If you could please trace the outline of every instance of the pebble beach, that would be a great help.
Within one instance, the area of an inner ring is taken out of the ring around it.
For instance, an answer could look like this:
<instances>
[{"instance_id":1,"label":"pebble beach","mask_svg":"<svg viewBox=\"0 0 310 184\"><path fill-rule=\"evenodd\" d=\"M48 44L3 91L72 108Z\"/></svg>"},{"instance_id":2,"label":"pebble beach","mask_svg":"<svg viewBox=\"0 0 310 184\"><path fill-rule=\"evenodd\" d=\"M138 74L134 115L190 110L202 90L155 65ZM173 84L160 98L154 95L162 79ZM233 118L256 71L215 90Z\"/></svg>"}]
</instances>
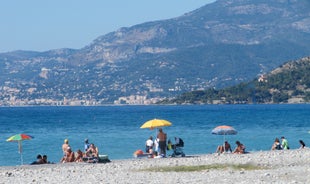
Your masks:
<instances>
[{"instance_id":1,"label":"pebble beach","mask_svg":"<svg viewBox=\"0 0 310 184\"><path fill-rule=\"evenodd\" d=\"M138 159L136 158L124 160L112 160L108 163L98 163L94 164L88 163L45 164L39 165L6 166L0 167L0 183L123 183L139 183L143 184L148 183L160 184L167 183L310 183L310 149L305 148L303 149L272 151L262 151L243 154L233 154L229 153L221 154L217 154L195 155L183 157L169 158L144 158ZM202 170L186 171L166 171L157 168L174 168L178 166L211 166L214 165L221 165L221 168L207 168ZM251 169L240 167L235 168L232 166L251 165L255 167Z\"/></svg>"}]
</instances>

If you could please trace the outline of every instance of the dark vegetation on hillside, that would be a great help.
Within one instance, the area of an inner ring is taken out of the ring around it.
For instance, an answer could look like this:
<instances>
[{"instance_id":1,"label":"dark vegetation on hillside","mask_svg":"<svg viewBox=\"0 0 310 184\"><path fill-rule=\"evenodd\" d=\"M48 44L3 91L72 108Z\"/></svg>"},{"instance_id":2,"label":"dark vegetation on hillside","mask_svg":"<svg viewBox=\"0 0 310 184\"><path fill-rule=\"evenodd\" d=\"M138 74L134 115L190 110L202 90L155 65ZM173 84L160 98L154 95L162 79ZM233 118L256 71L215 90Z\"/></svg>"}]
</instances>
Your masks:
<instances>
[{"instance_id":1,"label":"dark vegetation on hillside","mask_svg":"<svg viewBox=\"0 0 310 184\"><path fill-rule=\"evenodd\" d=\"M181 95L176 98L169 100L165 100L159 103L162 104L235 104L241 104L264 103L305 103L310 102L310 56L297 61L289 62L274 70L270 73L247 83L242 83L238 85L218 90L212 89L188 92Z\"/></svg>"}]
</instances>

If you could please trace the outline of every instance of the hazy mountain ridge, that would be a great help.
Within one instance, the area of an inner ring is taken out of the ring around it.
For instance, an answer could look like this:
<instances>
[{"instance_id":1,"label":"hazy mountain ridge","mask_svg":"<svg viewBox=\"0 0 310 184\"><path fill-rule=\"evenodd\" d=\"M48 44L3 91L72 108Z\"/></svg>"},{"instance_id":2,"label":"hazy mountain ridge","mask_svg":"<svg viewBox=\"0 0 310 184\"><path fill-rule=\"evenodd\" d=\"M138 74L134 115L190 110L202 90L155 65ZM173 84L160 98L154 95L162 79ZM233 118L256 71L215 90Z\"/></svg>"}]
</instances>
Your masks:
<instances>
[{"instance_id":1,"label":"hazy mountain ridge","mask_svg":"<svg viewBox=\"0 0 310 184\"><path fill-rule=\"evenodd\" d=\"M27 100L40 98L57 100L70 99L94 101L94 103L112 103L120 97L135 95L147 98L160 97L170 97L183 92L211 87L220 88L250 80L260 74L265 73L277 67L285 61L308 56L310 52L310 22L309 1L279 0L220 0L173 19L149 22L118 30L99 37L88 45L80 49L60 49L43 52L21 51L0 54L0 84L2 88L18 89L12 94L5 91L0 99L6 99L13 95L15 99L27 98Z\"/></svg>"}]
</instances>

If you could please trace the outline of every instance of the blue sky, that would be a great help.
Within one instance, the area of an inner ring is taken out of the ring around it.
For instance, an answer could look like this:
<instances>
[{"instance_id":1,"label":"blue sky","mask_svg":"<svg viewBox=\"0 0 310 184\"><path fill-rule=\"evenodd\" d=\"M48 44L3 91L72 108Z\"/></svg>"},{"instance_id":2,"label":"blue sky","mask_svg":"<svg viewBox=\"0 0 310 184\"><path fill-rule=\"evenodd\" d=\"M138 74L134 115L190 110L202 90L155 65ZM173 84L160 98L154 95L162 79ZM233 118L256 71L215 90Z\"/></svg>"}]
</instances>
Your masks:
<instances>
[{"instance_id":1,"label":"blue sky","mask_svg":"<svg viewBox=\"0 0 310 184\"><path fill-rule=\"evenodd\" d=\"M202 6L215 1L215 0L117 0L49 0L9 0L0 2L0 53L18 50L44 51L53 49L64 48L72 48L76 49L81 48L89 44L97 37L116 30L122 27L128 27L145 22L173 18L196 9Z\"/></svg>"}]
</instances>

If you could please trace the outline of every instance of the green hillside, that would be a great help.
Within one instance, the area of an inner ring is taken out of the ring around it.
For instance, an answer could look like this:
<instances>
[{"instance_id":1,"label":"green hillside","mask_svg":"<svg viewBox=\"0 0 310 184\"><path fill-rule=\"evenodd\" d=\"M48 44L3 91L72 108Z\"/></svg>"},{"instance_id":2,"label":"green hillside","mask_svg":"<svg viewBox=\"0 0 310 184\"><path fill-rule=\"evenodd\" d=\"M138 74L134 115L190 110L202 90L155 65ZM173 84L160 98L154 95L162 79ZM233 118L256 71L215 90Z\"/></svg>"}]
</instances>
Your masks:
<instances>
[{"instance_id":1,"label":"green hillside","mask_svg":"<svg viewBox=\"0 0 310 184\"><path fill-rule=\"evenodd\" d=\"M210 89L203 91L194 91L183 94L173 99L161 101L160 104L249 104L256 103L260 104L267 103L306 103L310 102L310 56L296 61L286 63L268 74L261 76L248 83L242 83L238 85L218 90L214 89Z\"/></svg>"}]
</instances>

